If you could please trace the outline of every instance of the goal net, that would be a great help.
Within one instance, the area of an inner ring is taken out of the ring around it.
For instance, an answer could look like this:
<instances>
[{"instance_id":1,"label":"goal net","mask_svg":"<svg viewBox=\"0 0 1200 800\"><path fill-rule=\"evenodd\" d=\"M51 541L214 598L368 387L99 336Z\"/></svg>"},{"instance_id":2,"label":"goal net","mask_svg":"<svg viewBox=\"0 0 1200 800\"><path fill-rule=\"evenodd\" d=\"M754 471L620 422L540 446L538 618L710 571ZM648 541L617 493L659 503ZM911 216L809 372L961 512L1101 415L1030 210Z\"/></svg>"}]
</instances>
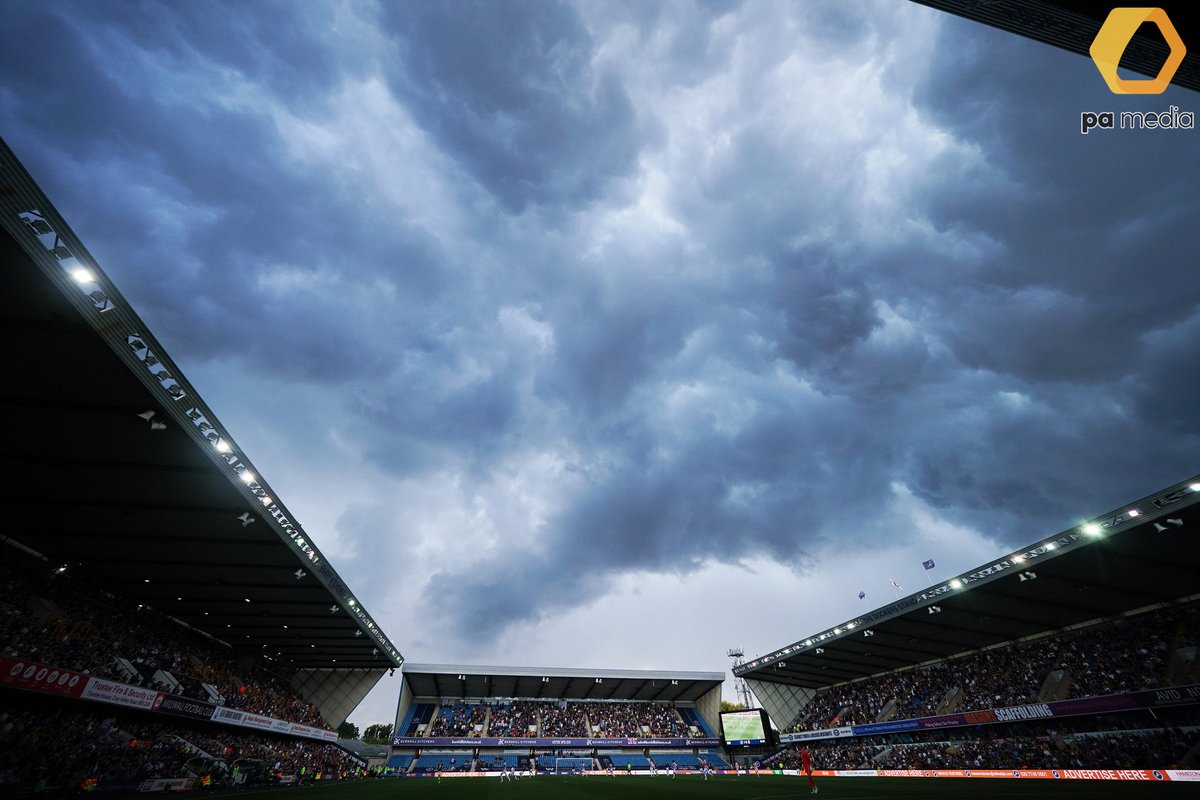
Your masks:
<instances>
[{"instance_id":1,"label":"goal net","mask_svg":"<svg viewBox=\"0 0 1200 800\"><path fill-rule=\"evenodd\" d=\"M583 757L557 757L555 760L555 774L562 775L586 772L592 770L592 759Z\"/></svg>"}]
</instances>

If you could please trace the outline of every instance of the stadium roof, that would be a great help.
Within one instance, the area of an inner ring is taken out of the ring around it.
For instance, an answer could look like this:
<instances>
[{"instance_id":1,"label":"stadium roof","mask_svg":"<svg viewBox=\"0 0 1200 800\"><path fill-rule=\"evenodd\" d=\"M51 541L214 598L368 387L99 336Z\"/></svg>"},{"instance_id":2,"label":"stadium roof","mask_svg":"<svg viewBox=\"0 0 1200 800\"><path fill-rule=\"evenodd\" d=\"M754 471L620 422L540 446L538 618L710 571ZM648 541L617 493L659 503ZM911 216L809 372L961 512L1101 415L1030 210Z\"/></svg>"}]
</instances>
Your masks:
<instances>
[{"instance_id":1,"label":"stadium roof","mask_svg":"<svg viewBox=\"0 0 1200 800\"><path fill-rule=\"evenodd\" d=\"M722 683L725 676L722 672L677 672L661 671L541 668L423 664L405 663L402 676L415 697L475 698L492 697L605 700L625 700L695 702Z\"/></svg>"},{"instance_id":2,"label":"stadium roof","mask_svg":"<svg viewBox=\"0 0 1200 800\"><path fill-rule=\"evenodd\" d=\"M6 425L0 452L6 477L0 492L5 522L0 540L81 574L120 597L151 606L249 654L268 655L288 668L383 669L400 665L402 657L168 355L0 139L0 258L5 266L0 319L5 334L0 340L6 372L0 403Z\"/></svg>"},{"instance_id":3,"label":"stadium roof","mask_svg":"<svg viewBox=\"0 0 1200 800\"><path fill-rule=\"evenodd\" d=\"M1088 57L1094 39L1116 2L1098 3L1093 0L933 0L912 0L918 3ZM1156 0L1140 5L1163 8L1187 49L1185 56L1171 80L1172 84L1200 92L1200 20L1195 13L1194 0ZM1119 68L1152 77L1158 74L1170 52L1167 42L1154 24L1142 23L1120 56Z\"/></svg>"},{"instance_id":4,"label":"stadium roof","mask_svg":"<svg viewBox=\"0 0 1200 800\"><path fill-rule=\"evenodd\" d=\"M932 661L1196 596L1200 589L1200 480L1197 476L952 578L734 668L736 677L815 689Z\"/></svg>"}]
</instances>

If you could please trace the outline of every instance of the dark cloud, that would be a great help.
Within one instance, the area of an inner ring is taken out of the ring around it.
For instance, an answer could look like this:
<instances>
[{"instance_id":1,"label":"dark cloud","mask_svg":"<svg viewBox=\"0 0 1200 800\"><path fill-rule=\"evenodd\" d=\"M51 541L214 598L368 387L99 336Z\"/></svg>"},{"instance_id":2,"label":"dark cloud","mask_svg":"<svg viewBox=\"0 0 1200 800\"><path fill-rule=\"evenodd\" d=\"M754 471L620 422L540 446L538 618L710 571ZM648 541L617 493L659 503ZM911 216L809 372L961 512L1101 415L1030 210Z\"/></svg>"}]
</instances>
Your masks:
<instances>
[{"instance_id":1,"label":"dark cloud","mask_svg":"<svg viewBox=\"0 0 1200 800\"><path fill-rule=\"evenodd\" d=\"M397 94L407 100L419 120L506 208L518 212L530 205L572 207L596 198L610 181L625 176L636 165L640 137L634 111L616 73L591 67L594 43L573 5L564 3L500 3L455 0L439 3L385 3L382 9L384 28L396 36L397 64L388 76Z\"/></svg>"},{"instance_id":2,"label":"dark cloud","mask_svg":"<svg viewBox=\"0 0 1200 800\"><path fill-rule=\"evenodd\" d=\"M230 366L266 382L246 393L303 392L320 414L271 403L272 425L321 422L343 461L383 487L362 504L331 488L325 502L362 584L383 592L396 576L439 632L486 647L512 625L591 603L630 573L690 574L709 562L776 561L803 575L819 554L895 544L916 535L896 498L913 495L943 520L1016 546L1194 471L1200 282L1186 278L1196 244L1194 182L1200 156L1189 131L1078 133L1081 109L1193 107L1192 95L1134 99L1111 96L1086 60L911 5L447 3L348 6L343 18L322 4L5 4L0 91L5 136L179 362ZM938 32L929 48L894 31Z\"/></svg>"}]
</instances>

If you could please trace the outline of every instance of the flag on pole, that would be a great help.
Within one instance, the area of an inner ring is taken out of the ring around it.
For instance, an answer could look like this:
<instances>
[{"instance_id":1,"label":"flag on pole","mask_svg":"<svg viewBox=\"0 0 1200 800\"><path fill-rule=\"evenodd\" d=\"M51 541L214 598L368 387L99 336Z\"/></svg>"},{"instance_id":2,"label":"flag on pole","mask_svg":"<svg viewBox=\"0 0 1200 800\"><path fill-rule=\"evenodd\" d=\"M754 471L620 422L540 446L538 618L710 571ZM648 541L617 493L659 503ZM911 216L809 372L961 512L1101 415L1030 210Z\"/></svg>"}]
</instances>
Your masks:
<instances>
[{"instance_id":1,"label":"flag on pole","mask_svg":"<svg viewBox=\"0 0 1200 800\"><path fill-rule=\"evenodd\" d=\"M933 569L935 566L934 560L930 559L923 562L923 566L926 571Z\"/></svg>"},{"instance_id":2,"label":"flag on pole","mask_svg":"<svg viewBox=\"0 0 1200 800\"><path fill-rule=\"evenodd\" d=\"M858 592L858 597L860 600L865 598L866 594L865 591L860 590L859 594Z\"/></svg>"}]
</instances>

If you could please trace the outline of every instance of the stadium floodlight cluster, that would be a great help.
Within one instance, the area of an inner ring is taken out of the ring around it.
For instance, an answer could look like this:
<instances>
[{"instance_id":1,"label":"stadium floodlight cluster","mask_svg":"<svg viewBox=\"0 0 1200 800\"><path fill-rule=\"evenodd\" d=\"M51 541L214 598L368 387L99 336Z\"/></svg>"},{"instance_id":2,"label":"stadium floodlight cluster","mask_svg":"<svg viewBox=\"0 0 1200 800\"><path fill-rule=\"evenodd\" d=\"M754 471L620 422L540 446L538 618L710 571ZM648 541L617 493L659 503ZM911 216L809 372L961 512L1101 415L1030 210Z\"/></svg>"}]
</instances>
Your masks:
<instances>
[{"instance_id":1,"label":"stadium floodlight cluster","mask_svg":"<svg viewBox=\"0 0 1200 800\"><path fill-rule=\"evenodd\" d=\"M989 581L1016 568L1022 582L1034 580L1037 576L1028 566L1051 554L1062 555L1089 544L1132 523L1166 515L1186 501L1195 502L1200 494L1200 480L1193 479L1152 496L1148 499L1086 522L1001 558L971 572L953 577L936 585L766 655L753 659L733 668L734 675L738 676L780 662L789 656L804 652L824 654L823 644L847 635L861 626L875 623L926 605L931 614L940 612L942 608L934 603L949 595L969 589L972 584ZM1182 527L1182 519L1166 518L1167 522L1176 527ZM1155 529L1161 532L1169 529L1155 522Z\"/></svg>"}]
</instances>

